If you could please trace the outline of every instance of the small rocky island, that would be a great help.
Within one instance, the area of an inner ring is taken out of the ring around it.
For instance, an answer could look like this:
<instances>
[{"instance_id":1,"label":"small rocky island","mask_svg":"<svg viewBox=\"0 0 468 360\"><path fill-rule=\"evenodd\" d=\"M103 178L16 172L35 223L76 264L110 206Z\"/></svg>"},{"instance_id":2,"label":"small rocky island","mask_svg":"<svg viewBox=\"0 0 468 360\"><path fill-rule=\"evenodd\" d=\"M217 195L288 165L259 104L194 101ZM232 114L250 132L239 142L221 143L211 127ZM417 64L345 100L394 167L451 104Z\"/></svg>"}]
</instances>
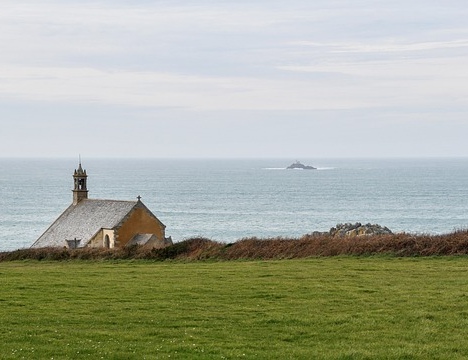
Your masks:
<instances>
[{"instance_id":1,"label":"small rocky island","mask_svg":"<svg viewBox=\"0 0 468 360\"><path fill-rule=\"evenodd\" d=\"M287 169L298 169L311 170L315 170L316 168L312 166L302 164L300 161L296 161L296 162L287 167Z\"/></svg>"}]
</instances>

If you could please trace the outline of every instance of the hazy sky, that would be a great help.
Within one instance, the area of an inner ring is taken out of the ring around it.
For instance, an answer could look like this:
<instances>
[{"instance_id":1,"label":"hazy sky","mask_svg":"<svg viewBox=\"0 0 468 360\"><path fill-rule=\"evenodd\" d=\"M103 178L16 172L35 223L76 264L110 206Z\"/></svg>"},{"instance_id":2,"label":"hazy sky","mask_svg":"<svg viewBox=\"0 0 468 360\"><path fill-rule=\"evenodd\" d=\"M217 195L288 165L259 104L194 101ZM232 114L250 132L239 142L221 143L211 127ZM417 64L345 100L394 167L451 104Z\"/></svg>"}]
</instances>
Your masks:
<instances>
[{"instance_id":1,"label":"hazy sky","mask_svg":"<svg viewBox=\"0 0 468 360\"><path fill-rule=\"evenodd\" d=\"M98 1L68 0L44 1L0 0L0 156L76 156L79 152L84 157L282 157L289 158L393 156L468 156L468 8L466 0L366 0L344 1L324 0L192 1L106 0Z\"/></svg>"}]
</instances>

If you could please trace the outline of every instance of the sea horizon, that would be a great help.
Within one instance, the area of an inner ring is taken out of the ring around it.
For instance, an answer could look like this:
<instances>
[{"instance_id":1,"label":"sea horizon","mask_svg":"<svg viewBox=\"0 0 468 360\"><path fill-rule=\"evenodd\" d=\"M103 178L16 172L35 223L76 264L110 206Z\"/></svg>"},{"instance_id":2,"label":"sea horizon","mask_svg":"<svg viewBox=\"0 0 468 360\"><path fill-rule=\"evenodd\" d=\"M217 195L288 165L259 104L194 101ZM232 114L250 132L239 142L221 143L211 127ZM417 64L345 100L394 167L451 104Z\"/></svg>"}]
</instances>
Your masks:
<instances>
[{"instance_id":1,"label":"sea horizon","mask_svg":"<svg viewBox=\"0 0 468 360\"><path fill-rule=\"evenodd\" d=\"M81 161L89 176L89 198L132 200L139 196L167 227L166 234L177 242L191 237L200 236L223 242L230 242L249 237L267 238L274 237L296 238L315 231L327 231L338 223L355 222L380 224L398 232L441 234L468 227L468 206L464 200L468 197L468 157L428 157L306 158L121 158L89 157L81 155ZM78 157L46 157L1 157L0 162L2 170L0 177L0 252L30 246L62 212L71 202L72 174L79 161ZM296 160L317 167L319 171L312 170L286 171L286 167Z\"/></svg>"}]
</instances>

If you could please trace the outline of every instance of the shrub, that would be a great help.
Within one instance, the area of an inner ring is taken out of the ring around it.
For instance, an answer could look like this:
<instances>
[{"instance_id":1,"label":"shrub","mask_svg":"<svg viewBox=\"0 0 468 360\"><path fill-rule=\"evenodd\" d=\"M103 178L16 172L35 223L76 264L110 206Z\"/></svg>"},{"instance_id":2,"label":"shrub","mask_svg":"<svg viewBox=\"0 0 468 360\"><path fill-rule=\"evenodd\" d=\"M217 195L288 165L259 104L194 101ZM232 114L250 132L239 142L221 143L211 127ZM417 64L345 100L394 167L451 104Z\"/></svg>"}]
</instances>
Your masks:
<instances>
[{"instance_id":1,"label":"shrub","mask_svg":"<svg viewBox=\"0 0 468 360\"><path fill-rule=\"evenodd\" d=\"M188 239L160 249L149 249L136 245L128 247L112 249L92 248L69 249L61 248L24 249L0 253L0 261L30 260L52 260L61 261L74 259L85 260L110 260L129 259L168 260L172 259L183 260L201 260L214 259L218 260L257 259L286 259L322 256L353 255L367 255L388 254L396 256L423 256L468 255L468 230L458 230L452 233L443 235L417 235L405 233L354 237L331 237L325 234L317 235L305 235L300 238L273 238L269 239L245 238L234 243L224 244L200 237Z\"/></svg>"}]
</instances>

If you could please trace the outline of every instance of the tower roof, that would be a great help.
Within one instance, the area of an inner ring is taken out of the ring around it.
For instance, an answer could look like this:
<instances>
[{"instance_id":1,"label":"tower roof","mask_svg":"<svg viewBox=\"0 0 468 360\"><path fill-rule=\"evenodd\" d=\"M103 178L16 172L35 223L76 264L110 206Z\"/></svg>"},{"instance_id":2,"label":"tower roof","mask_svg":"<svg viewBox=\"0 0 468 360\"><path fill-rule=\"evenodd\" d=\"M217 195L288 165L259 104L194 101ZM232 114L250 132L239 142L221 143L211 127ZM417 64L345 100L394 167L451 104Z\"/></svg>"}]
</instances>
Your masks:
<instances>
[{"instance_id":1,"label":"tower roof","mask_svg":"<svg viewBox=\"0 0 468 360\"><path fill-rule=\"evenodd\" d=\"M74 171L73 176L87 176L86 174L86 170L83 170L83 167L81 165L81 156L80 158L80 162L78 164L78 169L75 169L75 173Z\"/></svg>"},{"instance_id":2,"label":"tower roof","mask_svg":"<svg viewBox=\"0 0 468 360\"><path fill-rule=\"evenodd\" d=\"M86 176L86 170L83 170L82 165L80 160L78 169L75 169L74 175L81 176Z\"/></svg>"}]
</instances>

